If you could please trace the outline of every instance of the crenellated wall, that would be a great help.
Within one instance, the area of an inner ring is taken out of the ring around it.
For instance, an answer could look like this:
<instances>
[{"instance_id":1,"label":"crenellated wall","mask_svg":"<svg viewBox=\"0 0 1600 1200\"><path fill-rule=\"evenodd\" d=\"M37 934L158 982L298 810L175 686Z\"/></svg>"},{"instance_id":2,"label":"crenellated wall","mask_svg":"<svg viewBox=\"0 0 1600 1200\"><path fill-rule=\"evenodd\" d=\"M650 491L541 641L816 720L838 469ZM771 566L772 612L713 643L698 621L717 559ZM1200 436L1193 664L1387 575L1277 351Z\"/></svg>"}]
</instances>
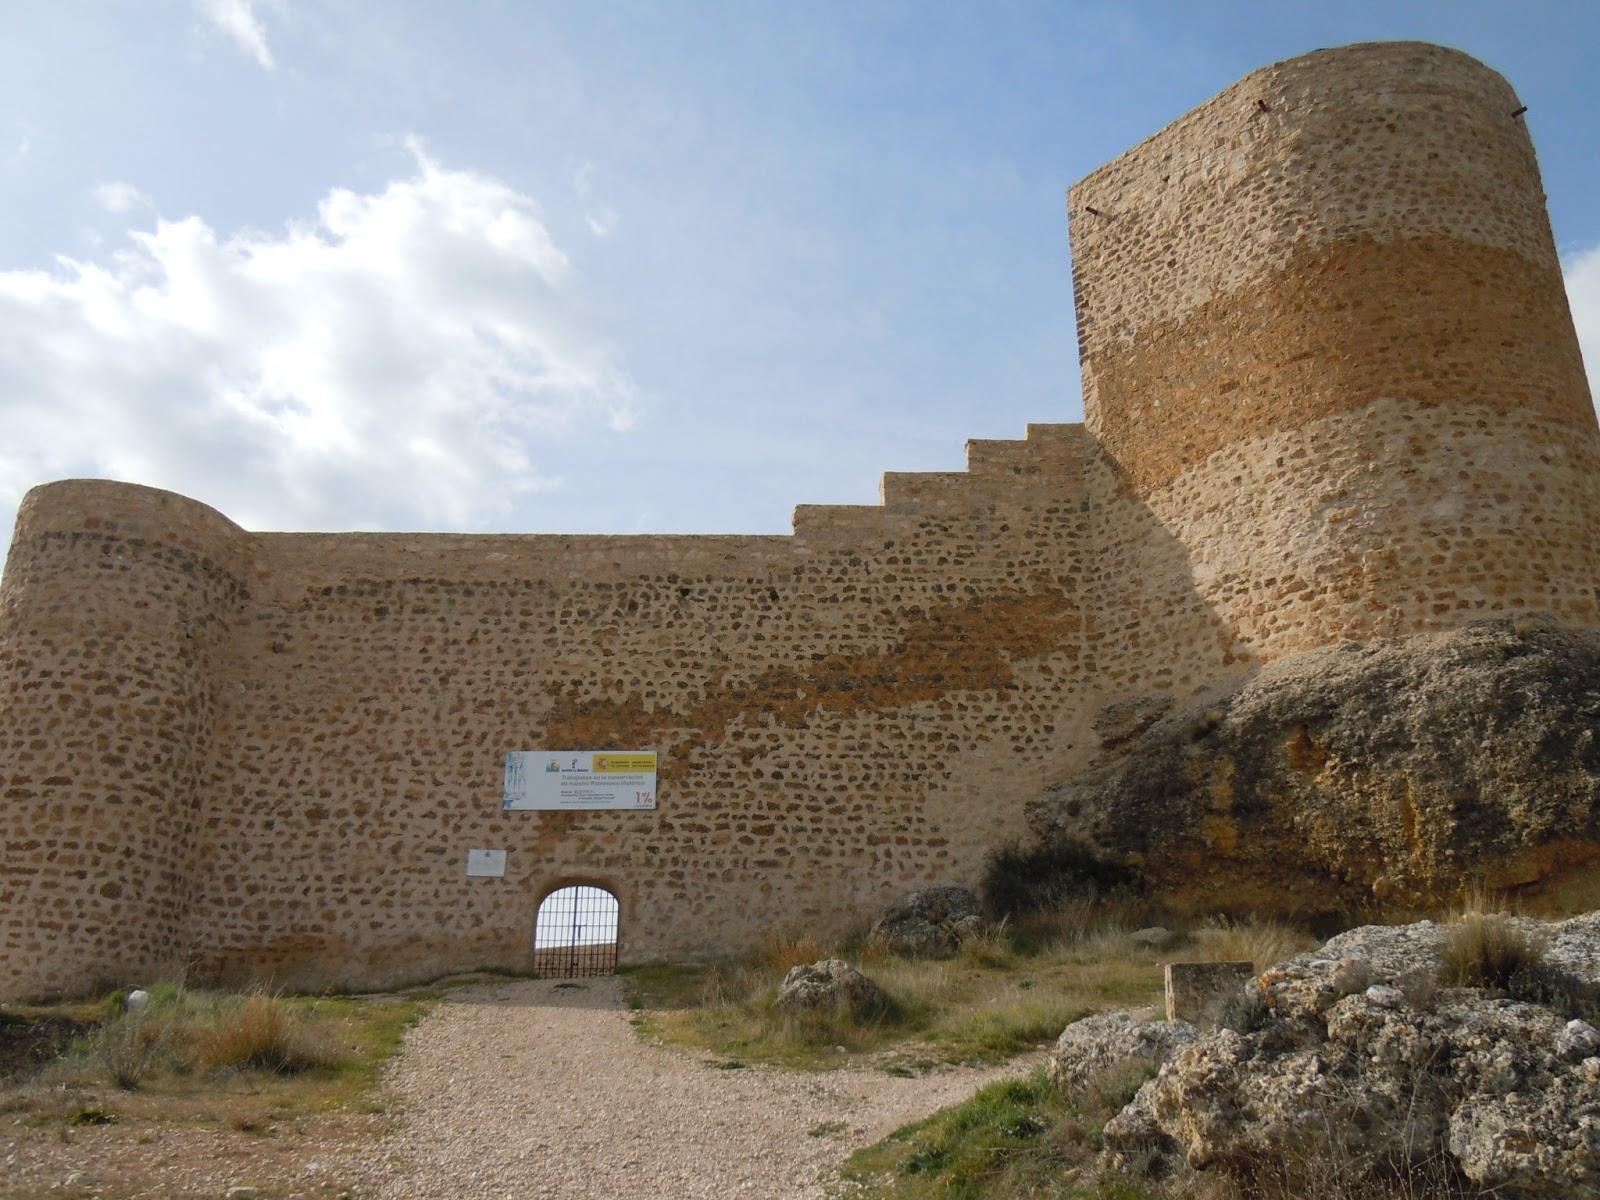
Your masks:
<instances>
[{"instance_id":1,"label":"crenellated wall","mask_svg":"<svg viewBox=\"0 0 1600 1200\"><path fill-rule=\"evenodd\" d=\"M201 504L135 485L74 481L37 488L24 502L0 597L0 999L79 990L190 964L200 976L308 987L374 987L471 966L528 964L535 906L558 883L599 882L620 897L623 961L729 952L776 928L843 931L910 886L975 879L994 846L1026 835L1023 802L1082 767L1100 747L1094 718L1108 702L1160 691L1183 699L1269 659L1328 644L1451 627L1492 613L1543 610L1570 624L1596 625L1596 432L1526 133L1504 80L1457 52L1403 43L1321 52L1259 71L1085 180L1070 195L1088 424L1031 426L1026 440L969 442L966 472L886 475L880 506L801 506L785 538L246 534ZM507 749L657 748L660 806L655 812L505 813L499 803ZM507 848L505 879L467 878L467 849Z\"/></svg>"}]
</instances>

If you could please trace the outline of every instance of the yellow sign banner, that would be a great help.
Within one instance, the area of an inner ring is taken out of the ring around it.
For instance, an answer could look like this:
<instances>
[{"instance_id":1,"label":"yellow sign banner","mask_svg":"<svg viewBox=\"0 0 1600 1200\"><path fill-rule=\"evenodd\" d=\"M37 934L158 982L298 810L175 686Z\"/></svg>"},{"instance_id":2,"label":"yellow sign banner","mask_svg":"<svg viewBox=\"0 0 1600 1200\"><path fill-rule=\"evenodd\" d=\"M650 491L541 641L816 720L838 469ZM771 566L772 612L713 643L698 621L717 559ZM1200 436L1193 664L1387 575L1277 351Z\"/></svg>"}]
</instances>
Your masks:
<instances>
[{"instance_id":1,"label":"yellow sign banner","mask_svg":"<svg viewBox=\"0 0 1600 1200\"><path fill-rule=\"evenodd\" d=\"M657 758L655 753L615 754L594 753L592 770L595 774L636 773L653 773L657 766Z\"/></svg>"}]
</instances>

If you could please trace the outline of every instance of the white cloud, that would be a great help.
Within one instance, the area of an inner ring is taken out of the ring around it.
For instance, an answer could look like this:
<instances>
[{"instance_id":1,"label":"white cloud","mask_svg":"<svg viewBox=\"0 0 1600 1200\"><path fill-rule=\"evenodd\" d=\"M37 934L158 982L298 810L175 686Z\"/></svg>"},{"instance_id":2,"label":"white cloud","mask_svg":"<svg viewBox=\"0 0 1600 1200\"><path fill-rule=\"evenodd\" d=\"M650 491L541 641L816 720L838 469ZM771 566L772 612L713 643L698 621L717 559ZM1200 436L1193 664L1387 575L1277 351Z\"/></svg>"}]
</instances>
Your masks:
<instances>
[{"instance_id":1,"label":"white cloud","mask_svg":"<svg viewBox=\"0 0 1600 1200\"><path fill-rule=\"evenodd\" d=\"M132 185L124 182L110 182L98 185L93 191L95 202L107 212L116 215L126 214L136 207L144 207L150 205L150 197Z\"/></svg>"},{"instance_id":2,"label":"white cloud","mask_svg":"<svg viewBox=\"0 0 1600 1200\"><path fill-rule=\"evenodd\" d=\"M1564 264L1565 281L1572 313L1584 359L1592 398L1600 403L1600 244L1570 257Z\"/></svg>"},{"instance_id":3,"label":"white cloud","mask_svg":"<svg viewBox=\"0 0 1600 1200\"><path fill-rule=\"evenodd\" d=\"M54 271L0 270L0 500L14 501L34 482L75 475L106 476L167 487L207 501L255 528L476 527L510 511L516 497L556 485L552 466L562 439L625 431L635 418L630 381L578 310L569 261L548 235L532 201L497 179L438 166L414 143L415 172L371 194L332 190L314 217L275 236L249 232L223 235L195 215L132 233L126 250L94 261L58 257Z\"/></svg>"},{"instance_id":4,"label":"white cloud","mask_svg":"<svg viewBox=\"0 0 1600 1200\"><path fill-rule=\"evenodd\" d=\"M202 19L235 43L238 48L251 57L265 70L275 70L276 64L267 42L265 27L254 10L255 0L195 0L196 10Z\"/></svg>"}]
</instances>

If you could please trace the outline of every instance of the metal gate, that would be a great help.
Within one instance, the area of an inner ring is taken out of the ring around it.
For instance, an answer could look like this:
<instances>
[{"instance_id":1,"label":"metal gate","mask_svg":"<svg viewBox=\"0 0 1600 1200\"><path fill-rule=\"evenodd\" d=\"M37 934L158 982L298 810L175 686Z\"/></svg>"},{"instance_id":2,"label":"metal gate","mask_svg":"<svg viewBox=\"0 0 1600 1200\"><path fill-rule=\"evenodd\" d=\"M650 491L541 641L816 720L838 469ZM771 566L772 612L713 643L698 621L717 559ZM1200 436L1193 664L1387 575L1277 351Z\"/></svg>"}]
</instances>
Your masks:
<instances>
[{"instance_id":1,"label":"metal gate","mask_svg":"<svg viewBox=\"0 0 1600 1200\"><path fill-rule=\"evenodd\" d=\"M539 907L536 919L534 951L534 970L539 976L565 978L611 974L617 965L618 905L617 897L602 888L585 884L560 888L546 897Z\"/></svg>"}]
</instances>

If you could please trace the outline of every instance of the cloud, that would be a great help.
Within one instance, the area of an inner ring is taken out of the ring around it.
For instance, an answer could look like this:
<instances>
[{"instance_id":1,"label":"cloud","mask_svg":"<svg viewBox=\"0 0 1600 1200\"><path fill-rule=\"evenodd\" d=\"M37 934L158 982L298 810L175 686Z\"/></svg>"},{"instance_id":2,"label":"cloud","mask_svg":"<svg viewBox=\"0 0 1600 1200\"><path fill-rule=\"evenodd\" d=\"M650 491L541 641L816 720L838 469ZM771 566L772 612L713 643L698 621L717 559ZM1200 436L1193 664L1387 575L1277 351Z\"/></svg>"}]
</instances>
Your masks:
<instances>
[{"instance_id":1,"label":"cloud","mask_svg":"<svg viewBox=\"0 0 1600 1200\"><path fill-rule=\"evenodd\" d=\"M136 207L144 207L150 205L150 197L132 185L124 182L110 182L98 185L93 191L95 202L107 212L116 215L126 214Z\"/></svg>"},{"instance_id":2,"label":"cloud","mask_svg":"<svg viewBox=\"0 0 1600 1200\"><path fill-rule=\"evenodd\" d=\"M1600 244L1568 258L1564 264L1565 281L1572 313L1584 359L1592 398L1600 402Z\"/></svg>"},{"instance_id":3,"label":"cloud","mask_svg":"<svg viewBox=\"0 0 1600 1200\"><path fill-rule=\"evenodd\" d=\"M276 64L267 43L265 27L254 11L254 0L195 0L196 11L205 22L234 42L239 49L254 59L264 69L271 71L276 69Z\"/></svg>"},{"instance_id":4,"label":"cloud","mask_svg":"<svg viewBox=\"0 0 1600 1200\"><path fill-rule=\"evenodd\" d=\"M195 215L131 232L124 250L90 261L58 256L55 269L0 271L0 500L14 502L34 482L70 476L105 476L166 487L204 500L256 528L475 528L508 514L519 497L559 485L554 463L563 440L611 437L631 427L636 409L631 382L581 312L570 262L550 238L531 200L495 178L440 166L413 143L414 170L371 194L334 189L310 218L276 235L248 232L224 235Z\"/></svg>"}]
</instances>

